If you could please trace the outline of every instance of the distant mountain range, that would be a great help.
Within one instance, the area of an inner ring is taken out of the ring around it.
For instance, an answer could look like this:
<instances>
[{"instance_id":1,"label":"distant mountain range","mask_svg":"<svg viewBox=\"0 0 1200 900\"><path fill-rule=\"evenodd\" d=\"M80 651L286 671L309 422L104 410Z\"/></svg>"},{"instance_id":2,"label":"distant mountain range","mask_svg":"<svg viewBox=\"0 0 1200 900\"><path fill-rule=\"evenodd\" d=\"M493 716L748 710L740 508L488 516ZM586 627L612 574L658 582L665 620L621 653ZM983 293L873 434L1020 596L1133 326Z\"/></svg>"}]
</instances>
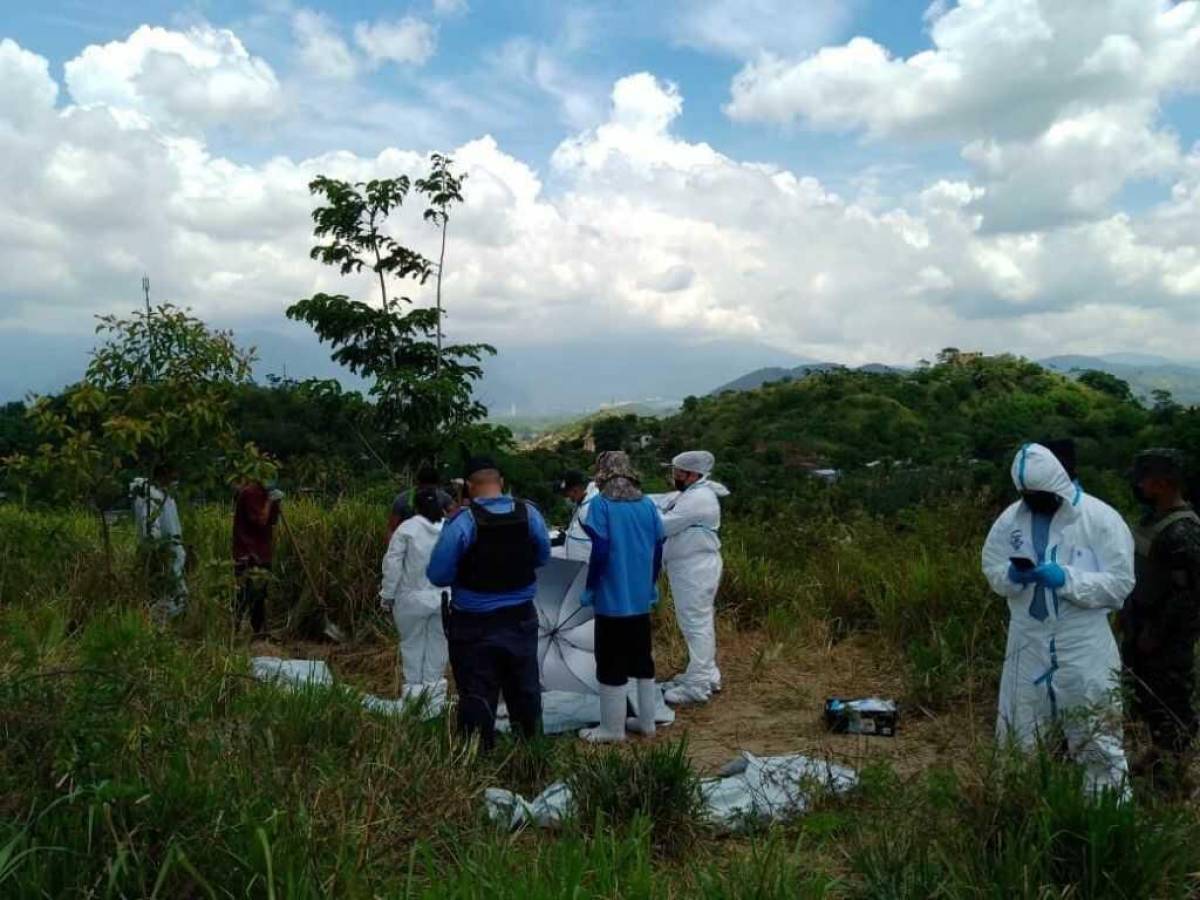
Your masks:
<instances>
[{"instance_id":1,"label":"distant mountain range","mask_svg":"<svg viewBox=\"0 0 1200 900\"><path fill-rule=\"evenodd\" d=\"M1148 399L1154 390L1168 390L1177 402L1187 405L1200 405L1200 364L1184 363L1160 357L1140 354L1112 354L1100 356L1065 355L1039 360L1039 364L1049 369L1067 374L1089 370L1104 371L1128 383L1136 397Z\"/></svg>"},{"instance_id":2,"label":"distant mountain range","mask_svg":"<svg viewBox=\"0 0 1200 900\"><path fill-rule=\"evenodd\" d=\"M1090 370L1107 372L1128 383L1135 396L1148 400L1154 390L1168 390L1177 402L1187 405L1200 405L1200 363L1185 363L1153 355L1133 353L1115 353L1098 356L1064 355L1038 360L1038 364L1048 369L1068 375ZM833 362L803 362L794 368L772 366L754 370L717 388L712 394L751 390L773 382L802 379L814 373L847 367ZM855 370L870 373L886 373L905 371L905 367L894 367L870 363Z\"/></svg>"}]
</instances>

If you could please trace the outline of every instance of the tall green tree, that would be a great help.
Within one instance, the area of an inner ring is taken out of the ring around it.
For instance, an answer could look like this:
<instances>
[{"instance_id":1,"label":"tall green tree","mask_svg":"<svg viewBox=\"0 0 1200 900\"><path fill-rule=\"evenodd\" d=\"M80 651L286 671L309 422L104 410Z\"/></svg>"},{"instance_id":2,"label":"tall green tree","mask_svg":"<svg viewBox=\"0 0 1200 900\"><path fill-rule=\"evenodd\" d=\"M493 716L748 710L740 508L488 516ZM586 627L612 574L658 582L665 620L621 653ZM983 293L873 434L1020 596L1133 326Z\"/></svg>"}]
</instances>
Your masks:
<instances>
[{"instance_id":1,"label":"tall green tree","mask_svg":"<svg viewBox=\"0 0 1200 900\"><path fill-rule=\"evenodd\" d=\"M424 219L435 225L440 231L440 242L439 259L435 271L436 293L436 306L439 316L439 327L437 333L437 346L439 354L439 368L441 358L443 335L440 324L444 311L442 299L442 289L450 206L464 202L461 190L467 175L459 175L452 170L453 159L434 152L431 158L431 173L425 178L416 180L416 189L427 197L429 205L424 214Z\"/></svg>"},{"instance_id":2,"label":"tall green tree","mask_svg":"<svg viewBox=\"0 0 1200 900\"><path fill-rule=\"evenodd\" d=\"M369 390L377 429L387 437L392 465L405 468L440 456L445 447L491 433L481 424L488 411L473 395L473 386L482 377L481 360L496 351L485 343L441 345L442 309L416 306L410 298L388 287L412 280L422 285L434 270L429 261L394 238L388 228L390 214L401 208L413 185L407 177L352 183L321 177L310 183L310 192L324 201L313 211L315 237L328 240L313 247L311 256L346 275L367 271L374 273L379 285L379 305L337 294L319 293L296 303L287 309L288 318L311 325L321 341L333 347L332 360L372 382ZM461 201L461 180L452 175L447 158L436 157L432 174L419 182L419 192L428 194L432 204L424 215L445 229L451 204Z\"/></svg>"},{"instance_id":3,"label":"tall green tree","mask_svg":"<svg viewBox=\"0 0 1200 900\"><path fill-rule=\"evenodd\" d=\"M230 332L209 329L204 322L167 303L126 317L100 316L97 331L104 340L94 352L83 379L57 396L36 398L28 413L41 441L35 452L15 454L4 460L12 476L23 486L38 485L59 500L85 503L96 512L107 547L108 535L104 510L120 499L134 475L148 476L163 464L178 472L184 484L201 489L244 477L263 479L274 475L274 465L251 444L242 444L228 414L235 385L249 381L254 354L237 347Z\"/></svg>"}]
</instances>

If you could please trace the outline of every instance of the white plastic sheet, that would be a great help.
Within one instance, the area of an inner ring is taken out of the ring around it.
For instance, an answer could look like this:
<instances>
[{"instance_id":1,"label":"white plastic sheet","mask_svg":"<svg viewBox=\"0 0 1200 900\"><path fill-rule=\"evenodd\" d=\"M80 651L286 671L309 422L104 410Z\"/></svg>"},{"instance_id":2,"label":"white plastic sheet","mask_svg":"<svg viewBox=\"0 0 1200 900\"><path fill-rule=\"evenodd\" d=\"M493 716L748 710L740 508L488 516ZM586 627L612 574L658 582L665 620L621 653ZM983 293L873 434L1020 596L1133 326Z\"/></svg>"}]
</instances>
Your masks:
<instances>
[{"instance_id":1,"label":"white plastic sheet","mask_svg":"<svg viewBox=\"0 0 1200 900\"><path fill-rule=\"evenodd\" d=\"M594 693L585 694L559 691L548 691L543 693L543 733L550 735L567 733L600 723L600 704L599 695ZM660 685L655 715L656 722L664 726L675 722L675 713L662 699L662 690ZM497 714L496 728L500 731L509 731L510 725L506 708L502 702ZM637 716L636 684L631 681L626 691L629 701L629 715Z\"/></svg>"},{"instance_id":2,"label":"white plastic sheet","mask_svg":"<svg viewBox=\"0 0 1200 900\"><path fill-rule=\"evenodd\" d=\"M857 776L853 769L823 760L815 759L799 754L769 757L760 757L744 752L724 767L717 778L705 780L701 787L709 823L730 830L736 830L754 823L782 820L806 811L811 796L823 792L842 793L857 784Z\"/></svg>"},{"instance_id":3,"label":"white plastic sheet","mask_svg":"<svg viewBox=\"0 0 1200 900\"><path fill-rule=\"evenodd\" d=\"M334 685L333 675L324 661L316 660L283 659L275 657L253 657L251 661L251 673L258 680L289 690L293 690L307 686L330 687ZM436 717L445 711L447 704L446 693L442 690L429 692L428 697L410 692L398 699L383 698L370 694L364 694L361 698L364 707L372 711L392 715L400 715L411 706L420 706L425 720Z\"/></svg>"},{"instance_id":4,"label":"white plastic sheet","mask_svg":"<svg viewBox=\"0 0 1200 900\"><path fill-rule=\"evenodd\" d=\"M593 610L580 603L586 585L587 567L585 563L552 557L538 573L537 590L534 600L538 618L538 657L543 692L556 691L597 695Z\"/></svg>"},{"instance_id":5,"label":"white plastic sheet","mask_svg":"<svg viewBox=\"0 0 1200 900\"><path fill-rule=\"evenodd\" d=\"M705 821L725 831L736 831L761 823L789 819L805 812L813 796L822 792L844 793L857 783L857 773L847 767L797 754L772 757L759 757L744 752L723 768L719 777L704 780L701 785ZM512 829L531 826L546 828L558 826L572 813L572 796L566 785L558 781L530 801L508 790L492 788L485 792L485 803L490 820Z\"/></svg>"},{"instance_id":6,"label":"white plastic sheet","mask_svg":"<svg viewBox=\"0 0 1200 900\"><path fill-rule=\"evenodd\" d=\"M543 692L543 729L546 734L563 734L596 724L600 721L599 695L595 693L579 693L560 691ZM323 661L256 657L251 660L252 675L259 680L290 689L308 685L328 687L334 684L333 674ZM443 714L450 704L445 689L430 692L426 700L420 692L406 692L398 699L383 698L370 694L362 695L363 704L368 710L393 715L400 715L409 704L423 704L423 718L430 719ZM657 724L668 725L675 721L675 713L663 700L660 686L655 716ZM501 702L497 717L496 728L501 731L508 731L510 727L506 709ZM636 683L630 682L628 689L629 715L637 716Z\"/></svg>"},{"instance_id":7,"label":"white plastic sheet","mask_svg":"<svg viewBox=\"0 0 1200 900\"><path fill-rule=\"evenodd\" d=\"M426 720L438 717L444 713L448 705L445 691L406 692L399 698L382 698L372 694L365 694L362 699L364 707L371 711L398 716L410 710L420 709L422 718Z\"/></svg>"},{"instance_id":8,"label":"white plastic sheet","mask_svg":"<svg viewBox=\"0 0 1200 900\"><path fill-rule=\"evenodd\" d=\"M252 675L259 680L290 689L307 686L333 686L333 677L324 661L310 660L282 659L275 657L255 657L251 659Z\"/></svg>"}]
</instances>

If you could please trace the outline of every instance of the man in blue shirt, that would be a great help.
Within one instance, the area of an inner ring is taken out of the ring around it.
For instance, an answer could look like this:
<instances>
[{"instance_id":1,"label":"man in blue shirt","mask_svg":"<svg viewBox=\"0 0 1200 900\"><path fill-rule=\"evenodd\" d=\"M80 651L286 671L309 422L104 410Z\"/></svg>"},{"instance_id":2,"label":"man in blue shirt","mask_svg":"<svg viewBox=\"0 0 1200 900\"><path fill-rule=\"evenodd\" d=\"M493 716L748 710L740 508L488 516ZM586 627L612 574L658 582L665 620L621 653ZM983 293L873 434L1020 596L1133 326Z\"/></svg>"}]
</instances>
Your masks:
<instances>
[{"instance_id":1,"label":"man in blue shirt","mask_svg":"<svg viewBox=\"0 0 1200 900\"><path fill-rule=\"evenodd\" d=\"M466 473L470 503L444 526L426 571L434 586L451 588L447 633L451 664L459 697L457 722L465 735L478 735L485 751L493 746L496 705L502 693L515 730L527 738L538 732L541 718L540 674L537 655L538 625L533 601L536 591L536 569L544 565L550 556L549 536L542 516L534 506L505 495L503 478L494 460L479 456L469 462Z\"/></svg>"},{"instance_id":2,"label":"man in blue shirt","mask_svg":"<svg viewBox=\"0 0 1200 900\"><path fill-rule=\"evenodd\" d=\"M658 598L657 581L661 569L665 527L655 503L642 494L639 478L624 451L603 452L597 460L595 482L601 491L592 501L584 528L591 540L591 552L584 603L595 609L595 652L601 704L601 725L581 731L580 736L591 743L624 742L627 729L651 737L655 732L655 714L659 696L655 680L650 612ZM627 681L637 680L638 718L626 720Z\"/></svg>"}]
</instances>

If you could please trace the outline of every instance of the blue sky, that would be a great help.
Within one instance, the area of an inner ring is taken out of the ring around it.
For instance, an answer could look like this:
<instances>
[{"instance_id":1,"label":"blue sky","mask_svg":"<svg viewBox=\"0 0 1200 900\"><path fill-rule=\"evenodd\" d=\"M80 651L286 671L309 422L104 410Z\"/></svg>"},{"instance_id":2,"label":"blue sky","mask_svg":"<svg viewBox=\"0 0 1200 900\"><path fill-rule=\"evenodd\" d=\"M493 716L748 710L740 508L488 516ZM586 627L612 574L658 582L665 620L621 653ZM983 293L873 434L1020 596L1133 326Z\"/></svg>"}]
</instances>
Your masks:
<instances>
[{"instance_id":1,"label":"blue sky","mask_svg":"<svg viewBox=\"0 0 1200 900\"><path fill-rule=\"evenodd\" d=\"M536 405L538 367L559 366L565 343L579 356L619 343L646 360L606 371L603 396L649 396L679 389L646 348L661 347L663 359L689 359L716 384L752 359L906 363L949 345L1036 355L1133 350L1189 359L1200 337L1194 310L1200 294L1200 3L1195 0L703 0L327 2L299 0L93 3L69 0L11 7L0 25L0 184L10 202L0 213L0 348L85 341L91 315L120 308L147 271L161 294L247 334L265 335L276 356L319 360L322 351L281 317L285 305L314 290L370 291L366 283L341 283L308 261L307 180L323 172L353 179L419 173L429 151L451 151L470 176L446 271L452 330L509 347L504 376L522 402ZM396 219L396 234L424 251L432 237L416 215ZM23 372L34 387L62 375L35 362Z\"/></svg>"},{"instance_id":2,"label":"blue sky","mask_svg":"<svg viewBox=\"0 0 1200 900\"><path fill-rule=\"evenodd\" d=\"M583 94L591 93L601 115L610 84L623 75L645 70L678 84L686 102L676 130L686 140L707 142L733 158L768 161L844 183L868 166L883 163L948 170L957 165L957 148L951 143L886 148L862 141L858 135L817 133L804 128L733 124L721 109L729 99L729 82L743 64L736 55L687 41L673 30L668 15L651 12L658 4L636 1L575 4L552 0L476 1L460 14L433 17L430 5L359 1L303 3L350 33L356 22L406 15L424 15L437 24L438 51L421 69L385 68L370 75L370 90L374 95L433 105L432 85L452 85L465 95L485 91L494 59L512 41L528 40L558 48ZM56 72L85 45L122 40L144 23L183 28L201 21L235 30L251 52L267 59L281 75L303 77L303 66L289 56L292 44L284 10L297 4L219 0L181 4L164 0L103 4L71 0L22 6L8 13L4 34L17 37L24 47L46 56ZM462 117L449 123L446 132L454 143L465 142L485 129L518 156L542 167L571 125L559 110L532 91L509 115ZM833 43L858 34L872 37L897 54L906 56L929 46L923 14L928 4L920 0L845 0L846 14L819 32ZM292 135L261 134L218 137L212 147L252 161L277 153L293 154L330 149L315 134L308 149ZM358 135L343 142L343 148L363 154L379 151L378 142Z\"/></svg>"}]
</instances>

